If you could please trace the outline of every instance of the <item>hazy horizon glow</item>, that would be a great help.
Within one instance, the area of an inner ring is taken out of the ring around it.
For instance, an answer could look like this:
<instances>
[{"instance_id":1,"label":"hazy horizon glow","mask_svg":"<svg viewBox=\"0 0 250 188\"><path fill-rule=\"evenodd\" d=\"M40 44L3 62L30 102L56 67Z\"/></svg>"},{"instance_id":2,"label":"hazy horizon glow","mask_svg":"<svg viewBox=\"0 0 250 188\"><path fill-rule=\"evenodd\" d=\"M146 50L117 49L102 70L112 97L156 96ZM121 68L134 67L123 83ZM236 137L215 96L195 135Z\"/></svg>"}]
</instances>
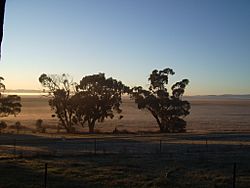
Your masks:
<instances>
[{"instance_id":1,"label":"hazy horizon glow","mask_svg":"<svg viewBox=\"0 0 250 188\"><path fill-rule=\"evenodd\" d=\"M250 94L250 79L249 75L250 65L250 1L246 0L201 0L125 0L95 0L51 1L47 0L39 1L30 0L22 1L8 0L6 4L6 9L2 50L2 58L0 64L0 76L4 76L7 89L42 89L38 81L39 76L43 73L54 74L68 73L78 82L83 76L103 72L107 75L122 81L129 86L140 85L146 88L148 83L147 79L152 69L172 68L177 74L170 78L171 83L187 78L191 81L186 93L188 95L219 94Z\"/></svg>"}]
</instances>

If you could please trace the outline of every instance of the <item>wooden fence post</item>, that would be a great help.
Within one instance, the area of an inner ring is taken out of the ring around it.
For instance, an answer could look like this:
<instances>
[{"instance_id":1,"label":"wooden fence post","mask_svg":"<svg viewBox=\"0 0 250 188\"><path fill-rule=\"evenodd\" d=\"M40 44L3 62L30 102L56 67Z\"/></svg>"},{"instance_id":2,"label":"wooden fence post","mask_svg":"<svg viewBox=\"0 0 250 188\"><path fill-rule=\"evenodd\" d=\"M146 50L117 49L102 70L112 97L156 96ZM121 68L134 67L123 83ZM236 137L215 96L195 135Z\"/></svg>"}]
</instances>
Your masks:
<instances>
[{"instance_id":1,"label":"wooden fence post","mask_svg":"<svg viewBox=\"0 0 250 188\"><path fill-rule=\"evenodd\" d=\"M45 167L44 176L44 187L47 188L47 169L48 165L49 164L45 163Z\"/></svg>"},{"instance_id":2,"label":"wooden fence post","mask_svg":"<svg viewBox=\"0 0 250 188\"><path fill-rule=\"evenodd\" d=\"M13 148L14 153L13 151L14 154L14 158L16 158L16 139L14 139Z\"/></svg>"},{"instance_id":3,"label":"wooden fence post","mask_svg":"<svg viewBox=\"0 0 250 188\"><path fill-rule=\"evenodd\" d=\"M208 153L208 139L206 137L206 150Z\"/></svg>"},{"instance_id":4,"label":"wooden fence post","mask_svg":"<svg viewBox=\"0 0 250 188\"><path fill-rule=\"evenodd\" d=\"M160 145L159 149L161 150L159 150L161 155L162 151L162 140L160 140Z\"/></svg>"},{"instance_id":5,"label":"wooden fence post","mask_svg":"<svg viewBox=\"0 0 250 188\"><path fill-rule=\"evenodd\" d=\"M97 141L95 137L94 142L94 154L96 154L97 146Z\"/></svg>"},{"instance_id":6,"label":"wooden fence post","mask_svg":"<svg viewBox=\"0 0 250 188\"><path fill-rule=\"evenodd\" d=\"M234 163L233 166L233 188L236 188L236 163Z\"/></svg>"}]
</instances>

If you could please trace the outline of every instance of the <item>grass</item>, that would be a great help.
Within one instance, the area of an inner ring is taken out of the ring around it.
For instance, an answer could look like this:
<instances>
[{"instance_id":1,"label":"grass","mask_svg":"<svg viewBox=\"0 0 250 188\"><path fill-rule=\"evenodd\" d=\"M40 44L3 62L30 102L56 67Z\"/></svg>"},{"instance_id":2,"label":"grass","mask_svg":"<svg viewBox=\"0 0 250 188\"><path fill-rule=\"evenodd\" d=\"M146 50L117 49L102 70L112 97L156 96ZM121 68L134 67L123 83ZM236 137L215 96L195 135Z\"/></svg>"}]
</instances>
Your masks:
<instances>
[{"instance_id":1,"label":"grass","mask_svg":"<svg viewBox=\"0 0 250 188\"><path fill-rule=\"evenodd\" d=\"M146 162L152 162L152 160L157 160L151 157L125 157L119 156L107 157L99 156L89 157L87 156L80 159L67 159L67 160L51 158L47 159L20 159L13 161L1 161L1 174L7 174L2 176L1 177L1 184L5 187L41 187L43 179L43 166L46 161L49 165L48 172L48 183L49 187L164 187L186 187L190 185L193 187L214 187L215 184L221 187L228 187L230 180L225 174L213 170L207 171L207 169L200 169L199 165L194 168L188 168L187 164L172 162L162 159L161 163L155 162L146 164ZM168 176L166 178L166 172L168 172ZM12 177L8 175L12 173Z\"/></svg>"},{"instance_id":2,"label":"grass","mask_svg":"<svg viewBox=\"0 0 250 188\"><path fill-rule=\"evenodd\" d=\"M91 154L69 155L55 156L52 154L48 155L20 156L14 160L13 154L4 154L4 157L0 158L0 187L39 187L43 186L44 163L48 163L48 187L129 187L157 187L182 188L186 187L199 188L215 188L213 187L227 188L232 186L232 173L233 163L237 161L237 188L247 188L250 183L250 166L249 159L250 153L248 144L243 148L238 148L225 146L215 145L210 146L209 151L192 147L187 151L181 142L174 145L165 146L164 153L147 153L142 154L138 153L113 153L101 154L103 153ZM130 142L132 138L129 141L123 140L123 142Z\"/></svg>"},{"instance_id":3,"label":"grass","mask_svg":"<svg viewBox=\"0 0 250 188\"><path fill-rule=\"evenodd\" d=\"M141 187L192 188L232 188L232 181L233 163L237 161L237 188L248 188L250 184L250 143L249 124L250 120L249 111L250 101L191 101L192 105L191 115L187 117L188 124L187 128L189 133L183 134L151 134L158 130L155 121L148 112L138 110L135 104L128 100L123 102L123 119L108 120L96 126L102 133L96 134L86 134L87 128L79 129L82 134L56 134L58 120L51 117L51 112L46 98L23 98L22 103L23 107L22 112L16 117L3 118L10 126L19 120L24 127L16 136L16 131L8 128L6 132L10 131L14 134L0 134L0 188L24 187L30 188L43 187L44 164L48 162L48 187L54 188L87 187ZM34 132L36 119L43 119L48 129L49 134L42 134ZM111 133L116 127L120 130L126 129L137 134L123 134L115 135ZM93 155L93 141L97 137L97 154ZM159 140L162 140L162 154L159 150ZM16 146L16 156L15 158L13 144L16 139ZM104 135L103 132L111 132ZM209 144L206 145L206 138Z\"/></svg>"}]
</instances>

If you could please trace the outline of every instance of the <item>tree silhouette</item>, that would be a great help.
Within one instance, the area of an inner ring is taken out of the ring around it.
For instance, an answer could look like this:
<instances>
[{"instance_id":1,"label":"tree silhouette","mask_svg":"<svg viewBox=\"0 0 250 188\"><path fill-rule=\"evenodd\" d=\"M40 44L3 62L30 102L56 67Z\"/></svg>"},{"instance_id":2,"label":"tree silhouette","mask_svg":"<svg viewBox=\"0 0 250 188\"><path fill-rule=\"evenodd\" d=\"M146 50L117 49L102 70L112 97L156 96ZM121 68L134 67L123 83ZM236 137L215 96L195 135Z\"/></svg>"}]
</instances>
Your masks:
<instances>
[{"instance_id":1,"label":"tree silhouette","mask_svg":"<svg viewBox=\"0 0 250 188\"><path fill-rule=\"evenodd\" d=\"M62 125L68 133L73 132L74 132L74 122L72 121L74 113L75 113L75 108L72 99L73 94L74 96L74 84L72 80L69 76L65 74L59 75L54 74L52 75L43 74L39 77L39 81L42 85L43 86L48 89L49 95L49 104L54 111ZM56 115L52 115L53 117Z\"/></svg>"},{"instance_id":2,"label":"tree silhouette","mask_svg":"<svg viewBox=\"0 0 250 188\"><path fill-rule=\"evenodd\" d=\"M5 85L1 82L3 82L4 78L0 76L0 94L1 96L1 91L5 90Z\"/></svg>"},{"instance_id":3,"label":"tree silhouette","mask_svg":"<svg viewBox=\"0 0 250 188\"><path fill-rule=\"evenodd\" d=\"M5 89L5 85L1 82L4 80L3 77L0 77L0 117L5 117L10 115L14 115L15 116L19 113L21 112L21 100L20 96L14 95L8 95L6 96L2 95L2 93Z\"/></svg>"},{"instance_id":4,"label":"tree silhouette","mask_svg":"<svg viewBox=\"0 0 250 188\"><path fill-rule=\"evenodd\" d=\"M45 87L49 89L49 93L51 97L49 100L49 104L59 119L61 124L66 130L68 132L74 132L74 125L79 125L84 126L86 122L89 128L89 132L93 134L96 121L104 122L104 119L109 117L112 118L114 117L114 111L121 112L120 106L121 102L121 96L123 92L128 92L129 88L125 86L121 82L111 78L106 79L104 73L93 75L83 77L79 84L74 83L68 79L68 78L64 73L62 76L54 75L50 75L42 74L39 79L40 83Z\"/></svg>"},{"instance_id":5,"label":"tree silhouette","mask_svg":"<svg viewBox=\"0 0 250 188\"><path fill-rule=\"evenodd\" d=\"M149 90L144 90L141 86L133 88L131 94L132 98L134 98L137 104L139 109L147 109L153 116L156 120L161 132L185 132L186 128L186 122L182 118L189 114L190 107L190 103L181 99L184 93L185 89L189 82L186 78L181 81L176 83L171 87L172 93L170 95L167 89L168 80L170 75L174 75L175 74L173 70L168 68L161 70L153 70L148 79L150 83Z\"/></svg>"},{"instance_id":6,"label":"tree silhouette","mask_svg":"<svg viewBox=\"0 0 250 188\"><path fill-rule=\"evenodd\" d=\"M76 110L75 122L79 122L83 126L86 122L88 125L90 133L93 133L96 121L102 122L106 118L114 118L114 111L121 114L120 106L122 102L121 95L129 91L129 88L122 83L122 82L112 78L106 78L104 73L97 74L83 77L80 83L77 87L77 92L73 99L78 102L78 106Z\"/></svg>"}]
</instances>

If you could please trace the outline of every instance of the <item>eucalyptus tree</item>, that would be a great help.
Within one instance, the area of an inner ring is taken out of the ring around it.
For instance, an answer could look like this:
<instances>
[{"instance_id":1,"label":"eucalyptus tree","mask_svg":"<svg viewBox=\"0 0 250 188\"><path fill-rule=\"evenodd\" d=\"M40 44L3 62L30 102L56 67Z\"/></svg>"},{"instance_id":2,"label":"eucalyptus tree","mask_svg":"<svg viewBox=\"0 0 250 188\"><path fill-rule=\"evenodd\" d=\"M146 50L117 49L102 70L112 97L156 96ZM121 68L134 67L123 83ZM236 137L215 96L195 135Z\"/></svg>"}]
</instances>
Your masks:
<instances>
[{"instance_id":1,"label":"eucalyptus tree","mask_svg":"<svg viewBox=\"0 0 250 188\"><path fill-rule=\"evenodd\" d=\"M114 112L121 113L122 111L120 107L122 100L122 94L129 92L129 88L122 83L122 82L112 78L106 78L104 73L100 73L83 77L78 86L77 84L77 92L74 97L76 102L78 100L78 106L76 110L75 122L79 122L83 127L86 122L90 133L93 133L97 121L102 122L105 118L114 118Z\"/></svg>"},{"instance_id":2,"label":"eucalyptus tree","mask_svg":"<svg viewBox=\"0 0 250 188\"><path fill-rule=\"evenodd\" d=\"M89 132L92 133L94 132L94 128L97 121L102 122L107 117L113 118L115 111L119 113L121 112L120 106L122 101L121 96L124 92L128 92L129 88L122 84L123 83L112 78L106 78L105 74L101 73L83 77L79 84L75 83L69 80L67 76L64 73L62 76L58 75L50 75L42 74L39 79L40 83L46 88L47 88L50 96L49 104L54 111L56 115L59 119L61 124L66 130L68 132L74 132L75 126L79 125L83 126L87 124L89 128Z\"/></svg>"},{"instance_id":3,"label":"eucalyptus tree","mask_svg":"<svg viewBox=\"0 0 250 188\"><path fill-rule=\"evenodd\" d=\"M131 95L135 100L135 103L137 103L139 109L146 109L152 114L156 121L160 129L160 132L185 132L186 128L186 121L182 118L186 116L190 113L190 103L187 101L182 99L185 89L189 82L189 79L184 79L172 85L171 89L171 93L169 92L167 87L169 80L169 76L175 74L174 70L168 68L161 70L153 70L148 79L150 83L148 90L143 89L141 86L132 88Z\"/></svg>"},{"instance_id":4,"label":"eucalyptus tree","mask_svg":"<svg viewBox=\"0 0 250 188\"><path fill-rule=\"evenodd\" d=\"M61 124L65 129L68 133L73 132L74 132L74 122L72 121L74 113L74 104L72 100L72 95L76 94L75 93L73 80L71 79L69 75L64 74L60 75L54 74L49 75L45 74L42 74L39 78L39 82L47 89L46 92L48 92L49 98L49 104L51 108L51 109L56 113L51 116L53 117L57 116Z\"/></svg>"},{"instance_id":5,"label":"eucalyptus tree","mask_svg":"<svg viewBox=\"0 0 250 188\"><path fill-rule=\"evenodd\" d=\"M21 100L20 96L14 95L8 95L6 96L1 93L5 90L5 86L3 82L4 78L2 77L0 77L0 117L6 117L10 115L14 115L15 116L21 112ZM7 124L2 121L1 122L1 127L5 126Z\"/></svg>"}]
</instances>

